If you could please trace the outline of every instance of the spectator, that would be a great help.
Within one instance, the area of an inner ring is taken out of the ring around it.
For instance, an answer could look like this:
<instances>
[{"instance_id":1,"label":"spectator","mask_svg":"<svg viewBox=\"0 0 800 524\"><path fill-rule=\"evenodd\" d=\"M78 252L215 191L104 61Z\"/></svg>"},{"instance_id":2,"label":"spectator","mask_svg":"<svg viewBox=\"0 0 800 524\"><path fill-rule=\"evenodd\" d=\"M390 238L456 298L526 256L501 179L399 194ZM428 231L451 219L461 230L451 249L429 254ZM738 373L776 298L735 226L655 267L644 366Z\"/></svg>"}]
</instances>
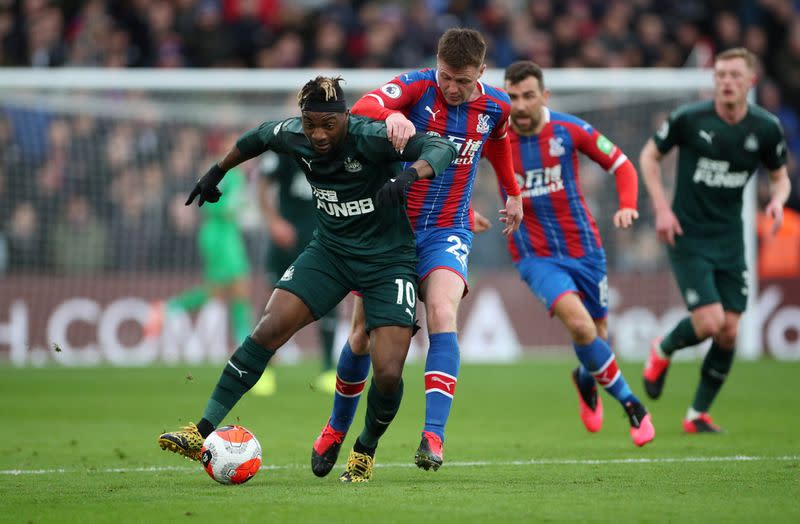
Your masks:
<instances>
[{"instance_id":1,"label":"spectator","mask_svg":"<svg viewBox=\"0 0 800 524\"><path fill-rule=\"evenodd\" d=\"M69 196L63 207L63 213L60 221L56 224L48 241L49 257L56 272L69 275L86 275L95 274L105 268L107 259L108 247L108 239L105 227L94 214L88 199L84 193L76 192Z\"/></svg>"},{"instance_id":2,"label":"spectator","mask_svg":"<svg viewBox=\"0 0 800 524\"><path fill-rule=\"evenodd\" d=\"M28 271L42 269L42 263L45 259L43 248L43 237L39 223L37 210L32 201L28 200L17 203L8 222L6 233L9 252L9 268L13 271Z\"/></svg>"},{"instance_id":3,"label":"spectator","mask_svg":"<svg viewBox=\"0 0 800 524\"><path fill-rule=\"evenodd\" d=\"M182 35L186 45L186 51L189 67L222 67L241 64L235 64L234 45L230 34L223 22L220 8L214 0L201 0L197 6L195 24L191 33Z\"/></svg>"},{"instance_id":4,"label":"spectator","mask_svg":"<svg viewBox=\"0 0 800 524\"><path fill-rule=\"evenodd\" d=\"M517 59L531 59L545 67L707 67L715 49L744 44L763 60L758 102L780 117L786 133L794 191L788 205L800 210L800 176L796 160L800 154L800 23L797 2L786 0L743 0L738 2L687 0L681 2L574 0L461 0L361 1L321 0L140 0L124 2L81 0L54 2L47 0L0 0L0 65L55 67L65 64L92 67L217 67L298 68L382 67L400 69L435 64L435 42L447 26L466 24L480 29L490 39L489 64L500 68ZM117 240L126 236L142 245L158 245L152 250L176 268L197 267L193 257L196 217L182 209L181 196L190 182L207 166L199 165L218 127L229 125L217 119L209 128L207 115L221 106L213 96L196 105L210 108L194 113L190 102L171 105L172 93L92 93L86 96L71 93L47 108L14 96L4 97L0 114L0 235L6 239L12 271L64 264L46 257L62 217L58 210L81 205L64 201L67 188L82 187L89 203L88 220L110 230L115 254L104 267L134 269L152 262L140 258L141 246L127 258ZM582 102L582 93L555 97L601 121L620 108L616 94L608 93ZM609 262L626 268L653 268L649 249L636 238L632 249L621 236L619 249L609 249ZM642 111L627 107L614 132L623 148L641 147ZM250 104L249 98L229 113L241 124L253 108L279 115L287 111L280 96ZM123 191L132 191L132 178L148 196L145 203L120 197ZM608 203L588 195L589 205L602 207ZM586 188L596 183L593 172L587 170ZM643 223L650 210L642 205ZM101 116L111 108L115 118Z\"/></svg>"},{"instance_id":5,"label":"spectator","mask_svg":"<svg viewBox=\"0 0 800 524\"><path fill-rule=\"evenodd\" d=\"M776 80L780 86L785 99L793 108L800 108L800 16L795 16L789 28L787 36L786 44L778 50L775 60L775 68Z\"/></svg>"}]
</instances>

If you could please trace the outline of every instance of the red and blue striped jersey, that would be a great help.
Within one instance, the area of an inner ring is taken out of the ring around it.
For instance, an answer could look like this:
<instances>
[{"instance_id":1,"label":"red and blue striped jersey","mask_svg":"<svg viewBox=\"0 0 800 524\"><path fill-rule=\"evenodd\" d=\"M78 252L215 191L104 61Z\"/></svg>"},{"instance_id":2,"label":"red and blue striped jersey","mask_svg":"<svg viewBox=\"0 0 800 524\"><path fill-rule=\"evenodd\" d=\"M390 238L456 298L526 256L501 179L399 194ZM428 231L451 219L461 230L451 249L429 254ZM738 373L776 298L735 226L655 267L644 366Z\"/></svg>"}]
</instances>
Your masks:
<instances>
[{"instance_id":1,"label":"red and blue striped jersey","mask_svg":"<svg viewBox=\"0 0 800 524\"><path fill-rule=\"evenodd\" d=\"M514 168L522 193L524 218L519 230L509 238L509 249L514 262L529 256L544 257L579 258L603 249L600 235L595 221L584 199L579 182L579 165L578 152L583 153L609 172L615 173L620 166L627 164L626 172L634 167L620 149L586 122L570 114L553 112L544 107L545 126L537 135L520 135L510 129ZM500 188L501 194L505 200L505 192Z\"/></svg>"},{"instance_id":2,"label":"red and blue striped jersey","mask_svg":"<svg viewBox=\"0 0 800 524\"><path fill-rule=\"evenodd\" d=\"M383 86L365 95L353 108L355 113L375 118L385 118L385 112L375 111L374 104L364 104L371 98L377 100L383 110L400 111L413 123L418 132L426 132L447 138L459 146L459 152L455 161L442 173L434 179L417 181L411 187L407 196L407 212L414 231L422 231L434 228L458 228L473 229L471 198L479 161L486 139L505 139L510 111L510 99L504 91L478 82L479 98L454 107L447 104L438 86L436 69L423 69L398 76Z\"/></svg>"}]
</instances>

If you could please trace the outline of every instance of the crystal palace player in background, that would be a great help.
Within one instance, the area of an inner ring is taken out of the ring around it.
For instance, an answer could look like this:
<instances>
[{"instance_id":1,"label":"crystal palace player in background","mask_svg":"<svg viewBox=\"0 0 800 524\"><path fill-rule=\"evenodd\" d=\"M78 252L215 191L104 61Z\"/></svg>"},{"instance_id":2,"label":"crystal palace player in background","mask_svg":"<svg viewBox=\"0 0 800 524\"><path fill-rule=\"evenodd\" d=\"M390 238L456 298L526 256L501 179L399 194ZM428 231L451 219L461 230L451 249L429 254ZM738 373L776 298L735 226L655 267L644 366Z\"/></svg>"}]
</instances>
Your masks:
<instances>
[{"instance_id":1,"label":"crystal palace player in background","mask_svg":"<svg viewBox=\"0 0 800 524\"><path fill-rule=\"evenodd\" d=\"M519 189L513 173L507 127L510 108L508 96L500 90L479 82L485 67L486 44L480 32L456 27L445 32L438 44L436 69L425 69L401 75L361 98L353 107L354 113L386 121L389 137L396 149L403 150L409 137L418 131L446 138L458 146L458 156L450 167L436 179L417 182L409 189L407 211L416 235L421 298L425 302L429 342L425 371L426 412L421 442L415 457L417 467L437 470L443 462L442 442L456 387L460 363L456 321L459 303L467 291L467 262L472 243L474 218L470 203L478 162L482 152L495 159L496 174L508 196L501 221L505 222L505 235L515 231L522 217ZM312 448L312 469L317 476L325 476L334 465L342 442L350 425L369 370L369 354L361 299L356 299L351 332L341 354L337 369L337 391L331 416Z\"/></svg>"},{"instance_id":2,"label":"crystal palace player in background","mask_svg":"<svg viewBox=\"0 0 800 524\"><path fill-rule=\"evenodd\" d=\"M747 102L747 93L756 81L756 57L745 48L734 48L716 55L714 66L714 99L683 106L672 113L641 151L640 160L644 180L655 210L656 230L659 240L666 243L673 272L690 314L682 320L664 337L653 341L644 374L645 391L653 398L660 397L672 353L711 338L712 344L704 359L694 400L682 423L686 433L715 433L720 431L707 412L731 369L739 320L747 304L747 268L744 255L743 223L741 218L744 186L762 163L769 170L770 198L765 214L773 220L773 234L783 222L783 206L791 193L786 164L786 143L777 117ZM659 160L676 145L679 150L676 187L671 209L664 193Z\"/></svg>"},{"instance_id":3,"label":"crystal palace player in background","mask_svg":"<svg viewBox=\"0 0 800 524\"><path fill-rule=\"evenodd\" d=\"M517 270L535 295L569 330L580 365L571 374L578 393L581 420L589 432L600 431L603 420L603 406L595 384L599 384L621 404L629 418L631 438L638 447L654 439L655 432L650 416L626 383L607 340L607 279L605 254L596 224L584 200L578 178L578 152L583 153L615 177L621 207L613 216L614 226L628 229L637 217L637 174L632 163L621 150L589 124L572 115L550 111L546 106L550 93L544 87L542 70L531 61L519 61L510 65L505 71L505 88L510 97L512 106L510 133L515 171L520 179L524 209L524 218L519 230L509 238L508 246Z\"/></svg>"},{"instance_id":4,"label":"crystal palace player in background","mask_svg":"<svg viewBox=\"0 0 800 524\"><path fill-rule=\"evenodd\" d=\"M217 187L229 169L268 150L289 154L303 170L316 198L317 231L314 238L277 282L259 322L228 361L198 423L159 436L159 446L199 461L203 439L217 427L243 395L255 385L275 352L301 328L325 315L354 289L362 293L373 366L373 380L369 389L364 430L357 438L341 480L345 482L366 482L372 477L375 448L398 411L403 392L402 372L414 326L417 282L414 235L402 205L405 190L418 180L441 175L456 157L456 149L448 140L423 134L413 135L401 154L388 142L385 123L349 115L338 79L318 77L304 85L298 96L302 117L266 122L241 136L234 147L198 181L186 204L218 201L221 194ZM398 173L401 161L413 163Z\"/></svg>"}]
</instances>

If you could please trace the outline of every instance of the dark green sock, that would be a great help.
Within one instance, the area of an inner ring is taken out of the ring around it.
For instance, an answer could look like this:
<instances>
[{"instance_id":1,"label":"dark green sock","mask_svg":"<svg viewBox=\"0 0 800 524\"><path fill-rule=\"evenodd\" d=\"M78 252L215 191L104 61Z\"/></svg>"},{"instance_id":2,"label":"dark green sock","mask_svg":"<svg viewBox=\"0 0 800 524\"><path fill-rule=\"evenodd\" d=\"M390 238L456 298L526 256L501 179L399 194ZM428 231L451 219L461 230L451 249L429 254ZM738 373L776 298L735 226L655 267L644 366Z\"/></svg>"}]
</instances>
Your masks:
<instances>
[{"instance_id":1,"label":"dark green sock","mask_svg":"<svg viewBox=\"0 0 800 524\"><path fill-rule=\"evenodd\" d=\"M666 335L662 341L660 346L663 352L668 356L678 350L698 344L703 341L696 334L691 322L691 317L687 316L676 325L671 332Z\"/></svg>"},{"instance_id":2,"label":"dark green sock","mask_svg":"<svg viewBox=\"0 0 800 524\"><path fill-rule=\"evenodd\" d=\"M333 368L333 350L335 333L338 321L337 310L333 308L330 312L319 319L319 332L321 348L322 370L327 371Z\"/></svg>"},{"instance_id":3,"label":"dark green sock","mask_svg":"<svg viewBox=\"0 0 800 524\"><path fill-rule=\"evenodd\" d=\"M367 397L367 409L365 419L365 425L364 429L358 438L362 445L372 449L376 448L380 438L385 432L392 421L398 412L403 394L403 383L401 379L398 389L392 394L388 396L382 395L378 390L373 379L370 386Z\"/></svg>"},{"instance_id":4,"label":"dark green sock","mask_svg":"<svg viewBox=\"0 0 800 524\"><path fill-rule=\"evenodd\" d=\"M223 371L207 405L203 417L215 427L219 424L244 394L257 383L272 356L276 353L261 346L248 336L230 358Z\"/></svg>"},{"instance_id":5,"label":"dark green sock","mask_svg":"<svg viewBox=\"0 0 800 524\"><path fill-rule=\"evenodd\" d=\"M167 310L179 310L188 312L197 310L209 300L210 294L205 287L195 287L167 300L166 306Z\"/></svg>"},{"instance_id":6,"label":"dark green sock","mask_svg":"<svg viewBox=\"0 0 800 524\"><path fill-rule=\"evenodd\" d=\"M250 302L245 299L233 299L230 304L229 309L229 317L231 321L231 328L235 340L242 340L250 334L253 326L252 313L252 308Z\"/></svg>"},{"instance_id":7,"label":"dark green sock","mask_svg":"<svg viewBox=\"0 0 800 524\"><path fill-rule=\"evenodd\" d=\"M734 349L727 350L713 343L704 360L701 369L701 378L696 393L692 407L699 412L707 412L723 384L732 366L734 355Z\"/></svg>"}]
</instances>

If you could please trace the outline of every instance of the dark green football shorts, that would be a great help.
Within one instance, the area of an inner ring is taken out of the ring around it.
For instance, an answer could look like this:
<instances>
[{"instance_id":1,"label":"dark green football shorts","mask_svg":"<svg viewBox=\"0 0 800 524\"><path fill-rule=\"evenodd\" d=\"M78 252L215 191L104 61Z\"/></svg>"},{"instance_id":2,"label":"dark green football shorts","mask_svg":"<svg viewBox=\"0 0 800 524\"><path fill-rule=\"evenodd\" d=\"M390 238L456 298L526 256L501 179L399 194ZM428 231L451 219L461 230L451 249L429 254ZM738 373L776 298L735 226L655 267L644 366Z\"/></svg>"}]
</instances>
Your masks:
<instances>
[{"instance_id":1,"label":"dark green football shorts","mask_svg":"<svg viewBox=\"0 0 800 524\"><path fill-rule=\"evenodd\" d=\"M332 309L351 291L358 291L363 297L367 331L384 326L414 326L416 311L417 281L415 256L386 257L380 260L347 257L329 250L314 239L286 271L275 286L297 295L309 308L315 319L319 319Z\"/></svg>"},{"instance_id":2,"label":"dark green football shorts","mask_svg":"<svg viewBox=\"0 0 800 524\"><path fill-rule=\"evenodd\" d=\"M713 256L700 254L695 251L689 251L676 248L669 248L668 252L672 270L686 305L690 311L702 306L719 302L725 311L736 312L740 313L745 311L748 297L747 276L747 269L742 258L738 258L723 260L716 260Z\"/></svg>"}]
</instances>

